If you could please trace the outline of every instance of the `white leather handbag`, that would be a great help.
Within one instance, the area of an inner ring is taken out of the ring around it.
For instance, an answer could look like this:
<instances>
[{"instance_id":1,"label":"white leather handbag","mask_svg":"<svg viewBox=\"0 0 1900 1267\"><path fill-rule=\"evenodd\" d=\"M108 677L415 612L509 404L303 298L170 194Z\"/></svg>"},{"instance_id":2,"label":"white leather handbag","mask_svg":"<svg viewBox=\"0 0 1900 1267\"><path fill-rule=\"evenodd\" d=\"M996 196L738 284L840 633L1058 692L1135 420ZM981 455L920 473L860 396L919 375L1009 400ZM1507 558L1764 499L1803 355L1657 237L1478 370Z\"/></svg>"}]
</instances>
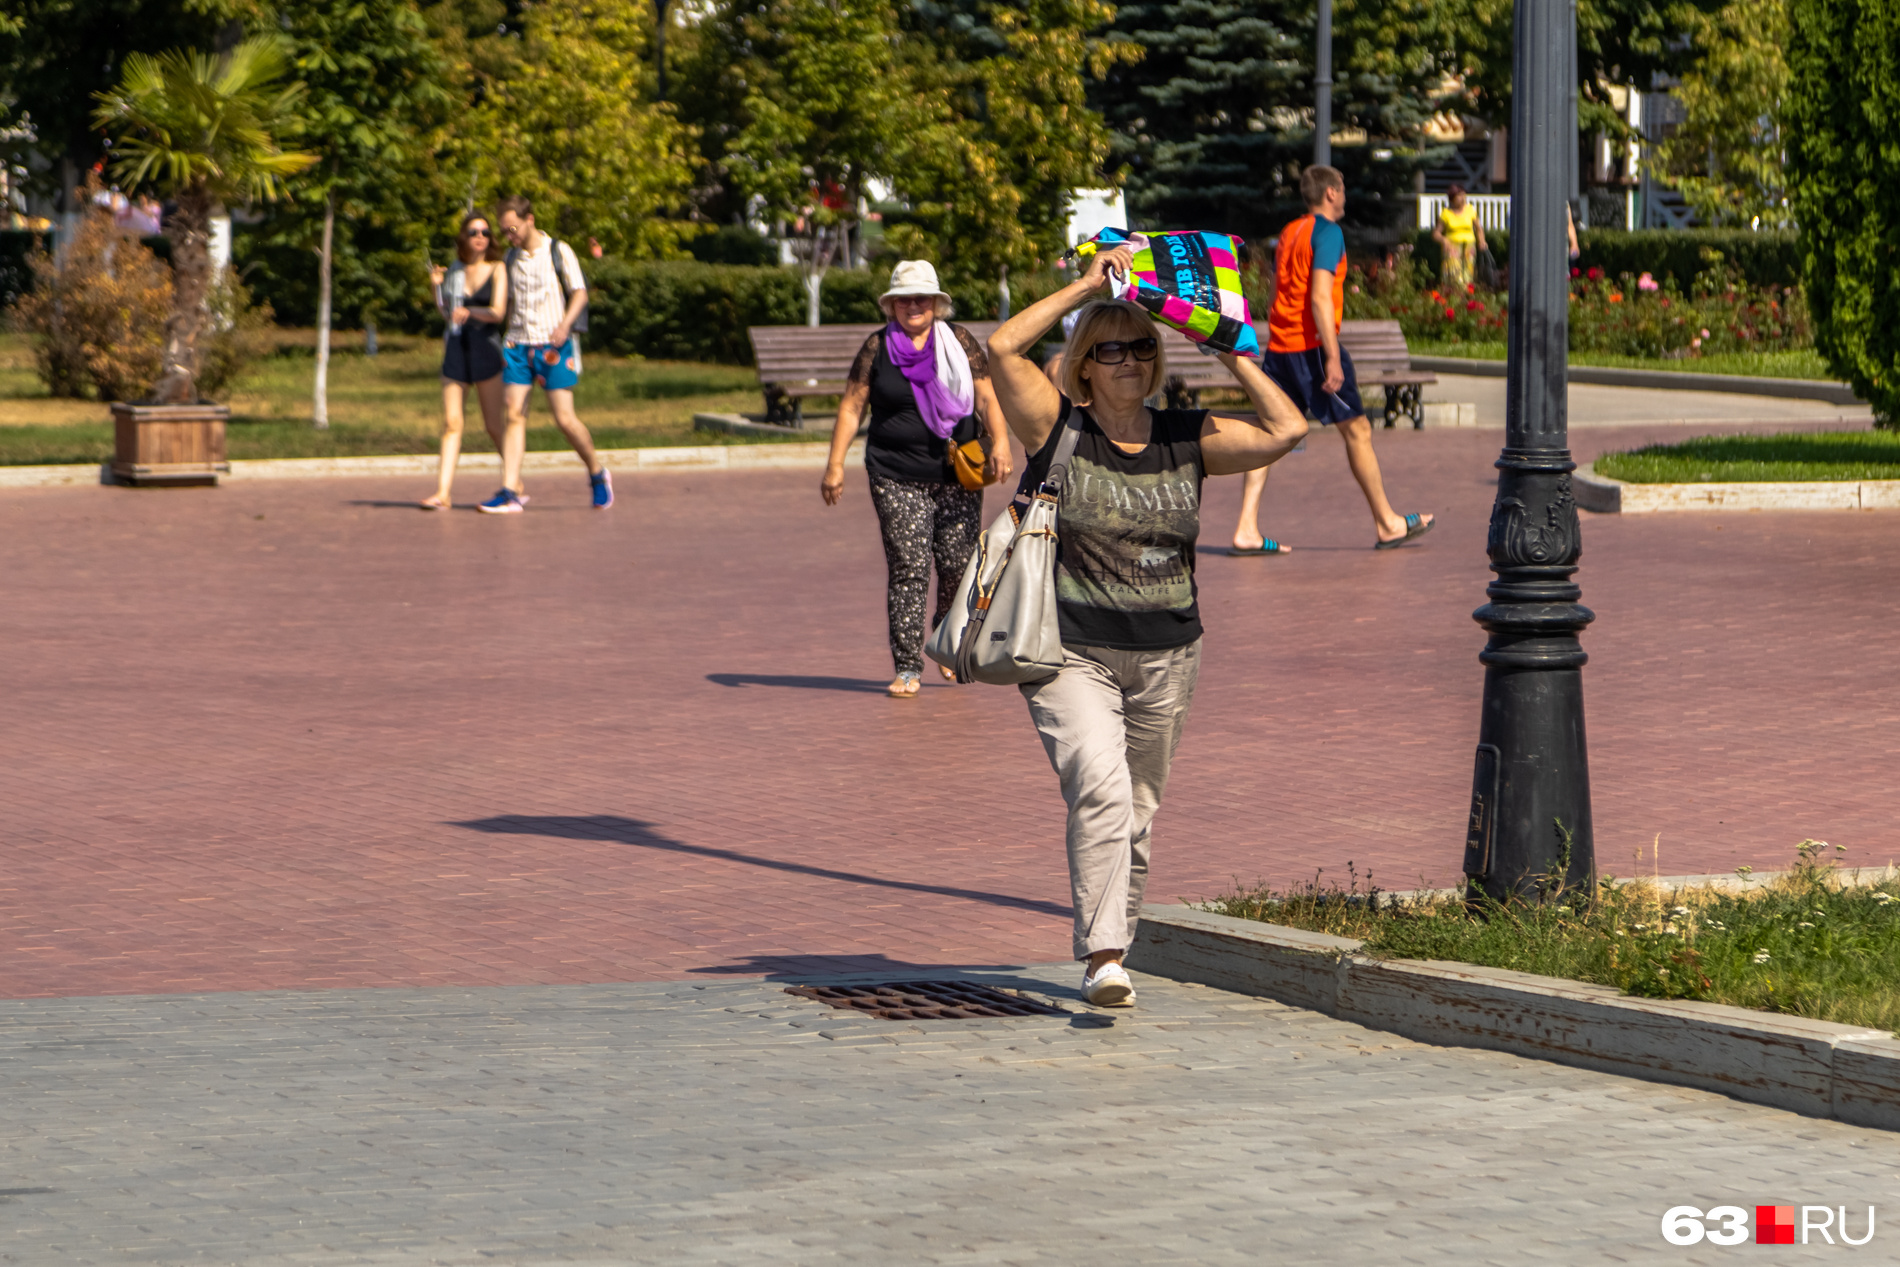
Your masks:
<instances>
[{"instance_id":1,"label":"white leather handbag","mask_svg":"<svg viewBox=\"0 0 1900 1267\"><path fill-rule=\"evenodd\" d=\"M1026 476L1010 505L986 528L966 569L953 602L924 648L929 658L954 671L957 681L1011 684L1044 680L1058 672L1064 661L1058 618L1055 579L1060 495L1081 431L1081 410L1071 406L1044 482L1031 494Z\"/></svg>"}]
</instances>

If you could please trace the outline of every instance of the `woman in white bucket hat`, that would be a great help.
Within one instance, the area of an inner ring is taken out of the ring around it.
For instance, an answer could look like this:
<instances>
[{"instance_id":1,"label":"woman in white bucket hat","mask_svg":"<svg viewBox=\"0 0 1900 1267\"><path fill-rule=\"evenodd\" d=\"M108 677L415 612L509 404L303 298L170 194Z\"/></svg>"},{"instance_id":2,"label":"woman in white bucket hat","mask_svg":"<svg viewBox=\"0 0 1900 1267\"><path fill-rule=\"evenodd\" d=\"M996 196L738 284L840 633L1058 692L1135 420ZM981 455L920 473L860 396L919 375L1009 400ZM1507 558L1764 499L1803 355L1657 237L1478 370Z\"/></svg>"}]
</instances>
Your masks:
<instances>
[{"instance_id":1,"label":"woman in white bucket hat","mask_svg":"<svg viewBox=\"0 0 1900 1267\"><path fill-rule=\"evenodd\" d=\"M894 268L890 284L878 301L889 323L867 339L853 362L838 414L821 492L827 505L837 505L843 495L845 455L869 407L865 463L887 558L889 635L895 675L888 689L893 698L909 698L920 692L927 593L933 562L938 581L937 620L954 595L981 531L982 491L963 487L949 462L951 449L981 439L986 453L985 477L991 482L1009 477L1012 467L1007 430L990 381L986 354L969 331L948 321L953 307L929 261L903 261Z\"/></svg>"}]
</instances>

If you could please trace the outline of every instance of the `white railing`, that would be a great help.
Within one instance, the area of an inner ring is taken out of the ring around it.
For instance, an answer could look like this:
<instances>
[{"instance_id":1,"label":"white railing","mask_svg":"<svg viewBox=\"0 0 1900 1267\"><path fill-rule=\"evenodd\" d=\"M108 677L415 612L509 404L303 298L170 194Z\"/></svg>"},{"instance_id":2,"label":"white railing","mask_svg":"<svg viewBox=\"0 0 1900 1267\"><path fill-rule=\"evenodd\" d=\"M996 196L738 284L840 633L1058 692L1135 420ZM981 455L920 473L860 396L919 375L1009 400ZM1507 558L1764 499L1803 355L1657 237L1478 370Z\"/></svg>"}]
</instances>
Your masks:
<instances>
[{"instance_id":1,"label":"white railing","mask_svg":"<svg viewBox=\"0 0 1900 1267\"><path fill-rule=\"evenodd\" d=\"M1508 230L1510 195L1467 195L1467 202L1478 209L1478 222L1488 230ZM1439 212L1448 202L1448 196L1443 194L1420 194L1418 198L1418 229L1429 230L1436 226Z\"/></svg>"}]
</instances>

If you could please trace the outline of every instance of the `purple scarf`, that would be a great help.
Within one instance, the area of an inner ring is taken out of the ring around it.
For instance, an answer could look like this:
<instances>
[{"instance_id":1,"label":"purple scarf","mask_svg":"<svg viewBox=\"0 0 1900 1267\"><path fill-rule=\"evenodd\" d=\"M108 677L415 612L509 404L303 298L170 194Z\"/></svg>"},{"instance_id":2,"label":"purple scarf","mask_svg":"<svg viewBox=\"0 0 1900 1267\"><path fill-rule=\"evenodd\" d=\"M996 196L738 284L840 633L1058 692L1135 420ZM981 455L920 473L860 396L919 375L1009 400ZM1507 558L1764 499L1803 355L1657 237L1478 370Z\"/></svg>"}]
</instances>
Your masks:
<instances>
[{"instance_id":1,"label":"purple scarf","mask_svg":"<svg viewBox=\"0 0 1900 1267\"><path fill-rule=\"evenodd\" d=\"M960 421L972 411L974 399L959 401L939 378L940 361L935 342L941 323L935 321L922 349L915 348L902 327L893 320L885 330L884 344L887 356L910 383L922 418L934 436L947 439Z\"/></svg>"}]
</instances>

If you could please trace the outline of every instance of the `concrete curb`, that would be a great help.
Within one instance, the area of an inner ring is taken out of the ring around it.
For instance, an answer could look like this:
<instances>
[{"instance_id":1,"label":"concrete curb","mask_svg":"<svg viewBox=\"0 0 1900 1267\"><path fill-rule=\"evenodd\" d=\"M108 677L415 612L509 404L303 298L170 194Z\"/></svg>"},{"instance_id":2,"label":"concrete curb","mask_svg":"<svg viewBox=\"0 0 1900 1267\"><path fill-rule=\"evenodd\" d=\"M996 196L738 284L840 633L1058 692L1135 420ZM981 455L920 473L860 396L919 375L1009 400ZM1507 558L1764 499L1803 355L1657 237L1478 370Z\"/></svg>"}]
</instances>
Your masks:
<instances>
[{"instance_id":1,"label":"concrete curb","mask_svg":"<svg viewBox=\"0 0 1900 1267\"><path fill-rule=\"evenodd\" d=\"M1857 510L1900 509L1900 481L1824 481L1779 483L1757 482L1674 484L1634 484L1597 475L1593 463L1580 467L1571 477L1578 507L1596 512L1629 514L1695 510Z\"/></svg>"},{"instance_id":2,"label":"concrete curb","mask_svg":"<svg viewBox=\"0 0 1900 1267\"><path fill-rule=\"evenodd\" d=\"M1800 1113L1885 1129L1900 1129L1900 1042L1885 1032L1694 1001L1637 999L1609 987L1457 963L1375 959L1358 953L1361 942L1174 906L1145 906L1128 962L1134 971L1270 998L1432 1044L1484 1048L1631 1077L1699 1088Z\"/></svg>"},{"instance_id":3,"label":"concrete curb","mask_svg":"<svg viewBox=\"0 0 1900 1267\"><path fill-rule=\"evenodd\" d=\"M1837 381L1795 379L1572 365L1568 371L1568 382L1580 384L1645 388L1655 390L1688 390L1822 401L1837 404L1862 404L1849 385ZM1413 356L1410 363L1415 370L1486 377L1505 377L1507 362L1436 356Z\"/></svg>"},{"instance_id":4,"label":"concrete curb","mask_svg":"<svg viewBox=\"0 0 1900 1267\"><path fill-rule=\"evenodd\" d=\"M770 444L687 446L598 450L602 463L616 472L823 469L829 454L829 443L780 443ZM434 476L438 461L436 454L233 461L223 480L296 479L398 475ZM0 489L112 483L109 464L0 467ZM523 468L527 472L580 471L579 462L570 450L527 452ZM500 473L499 456L492 454L467 454L461 458L457 471ZM862 444L847 454L847 466L862 466Z\"/></svg>"}]
</instances>

